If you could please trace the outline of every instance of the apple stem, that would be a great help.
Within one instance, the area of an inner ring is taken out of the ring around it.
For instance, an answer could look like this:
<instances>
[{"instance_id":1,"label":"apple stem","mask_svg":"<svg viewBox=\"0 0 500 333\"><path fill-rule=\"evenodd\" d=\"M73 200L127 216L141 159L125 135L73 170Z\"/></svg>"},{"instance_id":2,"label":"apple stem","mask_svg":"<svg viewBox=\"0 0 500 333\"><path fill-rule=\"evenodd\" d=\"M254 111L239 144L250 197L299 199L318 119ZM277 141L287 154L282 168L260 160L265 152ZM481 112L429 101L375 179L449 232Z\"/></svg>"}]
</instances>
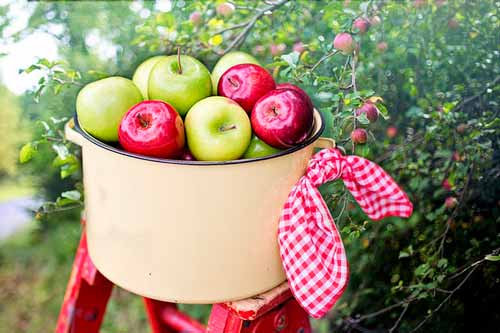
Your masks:
<instances>
[{"instance_id":1,"label":"apple stem","mask_svg":"<svg viewBox=\"0 0 500 333\"><path fill-rule=\"evenodd\" d=\"M178 73L181 74L182 74L182 68L180 56L180 45L177 49L177 53L178 69Z\"/></svg>"},{"instance_id":2,"label":"apple stem","mask_svg":"<svg viewBox=\"0 0 500 333\"><path fill-rule=\"evenodd\" d=\"M228 131L229 130L236 129L236 125L232 124L233 125L221 126L219 130L222 132Z\"/></svg>"},{"instance_id":3,"label":"apple stem","mask_svg":"<svg viewBox=\"0 0 500 333\"><path fill-rule=\"evenodd\" d=\"M274 112L275 116L278 116L279 115L278 108L276 106L272 106L272 111Z\"/></svg>"},{"instance_id":4,"label":"apple stem","mask_svg":"<svg viewBox=\"0 0 500 333\"><path fill-rule=\"evenodd\" d=\"M238 87L238 83L234 81L233 81L231 77L228 77L228 81L231 82L229 83L235 87Z\"/></svg>"},{"instance_id":5,"label":"apple stem","mask_svg":"<svg viewBox=\"0 0 500 333\"><path fill-rule=\"evenodd\" d=\"M140 123L143 128L147 128L149 124L148 121L143 118L139 112L137 115L137 119L138 118Z\"/></svg>"}]
</instances>

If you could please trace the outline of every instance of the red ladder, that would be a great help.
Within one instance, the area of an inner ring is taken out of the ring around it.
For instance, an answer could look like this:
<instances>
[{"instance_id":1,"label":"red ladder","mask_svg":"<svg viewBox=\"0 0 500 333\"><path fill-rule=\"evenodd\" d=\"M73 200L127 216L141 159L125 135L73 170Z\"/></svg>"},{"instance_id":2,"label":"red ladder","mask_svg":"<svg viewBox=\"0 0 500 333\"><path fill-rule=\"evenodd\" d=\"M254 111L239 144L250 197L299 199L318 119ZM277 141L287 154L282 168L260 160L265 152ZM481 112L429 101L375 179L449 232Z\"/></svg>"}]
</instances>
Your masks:
<instances>
[{"instance_id":1,"label":"red ladder","mask_svg":"<svg viewBox=\"0 0 500 333\"><path fill-rule=\"evenodd\" d=\"M272 290L267 292L244 300L213 305L207 326L203 325L177 309L176 304L151 299L143 297L146 310L153 333L275 333L310 333L311 329L308 316L292 296L286 282ZM103 276L96 268L89 257L85 232L83 232L76 254L71 274L57 324L55 333L99 333L99 331L114 284Z\"/></svg>"}]
</instances>

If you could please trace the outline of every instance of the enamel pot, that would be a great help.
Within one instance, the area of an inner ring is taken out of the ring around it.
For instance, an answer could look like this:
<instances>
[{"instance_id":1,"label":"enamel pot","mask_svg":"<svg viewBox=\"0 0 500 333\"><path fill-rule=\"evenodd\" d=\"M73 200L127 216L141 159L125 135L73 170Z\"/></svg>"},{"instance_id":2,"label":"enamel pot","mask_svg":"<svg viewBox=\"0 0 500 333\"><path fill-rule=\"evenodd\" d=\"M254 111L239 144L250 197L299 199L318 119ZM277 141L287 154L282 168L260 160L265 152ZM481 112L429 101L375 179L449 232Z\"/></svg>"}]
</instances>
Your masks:
<instances>
[{"instance_id":1,"label":"enamel pot","mask_svg":"<svg viewBox=\"0 0 500 333\"><path fill-rule=\"evenodd\" d=\"M333 139L319 138L325 126L319 112L315 110L315 125L311 136L302 144L272 156L223 162L206 162L158 159L129 153L97 140L81 128L76 117L65 126L66 138L82 147L85 201L86 229L90 256L99 271L110 280L123 288L140 295L164 301L184 303L215 303L245 298L273 288L286 280L278 250L277 230L280 213L290 191L303 174L315 147L334 147Z\"/></svg>"}]
</instances>

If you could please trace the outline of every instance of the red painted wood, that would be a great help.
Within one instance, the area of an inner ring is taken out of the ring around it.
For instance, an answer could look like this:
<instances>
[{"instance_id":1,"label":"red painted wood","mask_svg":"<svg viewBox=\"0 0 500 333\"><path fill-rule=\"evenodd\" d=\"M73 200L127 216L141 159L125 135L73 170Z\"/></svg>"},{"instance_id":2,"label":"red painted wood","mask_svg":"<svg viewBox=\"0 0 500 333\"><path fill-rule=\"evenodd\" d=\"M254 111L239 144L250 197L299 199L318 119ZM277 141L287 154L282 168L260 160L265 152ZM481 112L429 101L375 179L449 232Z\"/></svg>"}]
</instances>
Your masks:
<instances>
[{"instance_id":1,"label":"red painted wood","mask_svg":"<svg viewBox=\"0 0 500 333\"><path fill-rule=\"evenodd\" d=\"M243 325L243 320L241 319L235 314L229 311L228 308L220 304L214 304L212 308L208 323L208 325L206 333L240 333Z\"/></svg>"},{"instance_id":2,"label":"red painted wood","mask_svg":"<svg viewBox=\"0 0 500 333\"><path fill-rule=\"evenodd\" d=\"M72 271L56 327L56 333L98 333L103 319L107 303L111 294L113 283L100 274L92 263L88 254L86 236L83 232L75 258Z\"/></svg>"},{"instance_id":3,"label":"red painted wood","mask_svg":"<svg viewBox=\"0 0 500 333\"><path fill-rule=\"evenodd\" d=\"M205 332L205 327L201 324L187 315L177 310L177 306L172 303L164 302L147 298L143 298L150 323L154 333L186 332L193 333L201 333Z\"/></svg>"},{"instance_id":4,"label":"red painted wood","mask_svg":"<svg viewBox=\"0 0 500 333\"><path fill-rule=\"evenodd\" d=\"M312 331L307 313L302 309L295 299L290 299L284 304L270 311L253 321L245 322L249 324L241 329L241 333L311 333Z\"/></svg>"}]
</instances>

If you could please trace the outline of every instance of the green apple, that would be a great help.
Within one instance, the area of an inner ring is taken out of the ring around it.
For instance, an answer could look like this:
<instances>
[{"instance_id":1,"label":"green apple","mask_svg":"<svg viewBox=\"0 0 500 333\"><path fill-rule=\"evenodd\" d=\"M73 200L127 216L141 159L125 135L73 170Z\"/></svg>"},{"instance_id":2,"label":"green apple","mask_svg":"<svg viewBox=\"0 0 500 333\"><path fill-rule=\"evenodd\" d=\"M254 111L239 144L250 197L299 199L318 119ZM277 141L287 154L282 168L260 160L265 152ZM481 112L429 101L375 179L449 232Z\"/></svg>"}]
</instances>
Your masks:
<instances>
[{"instance_id":1,"label":"green apple","mask_svg":"<svg viewBox=\"0 0 500 333\"><path fill-rule=\"evenodd\" d=\"M281 150L273 147L267 144L263 141L260 139L254 134L251 139L250 143L242 158L248 159L251 158L257 158L275 154L281 151Z\"/></svg>"},{"instance_id":2,"label":"green apple","mask_svg":"<svg viewBox=\"0 0 500 333\"><path fill-rule=\"evenodd\" d=\"M217 96L213 96L204 99L195 104L189 111L185 119L185 125L188 147L192 154L197 160L206 161L221 161L234 160L240 158L246 150L250 142L251 136L251 126L249 118L244 109L232 100L225 97Z\"/></svg>"},{"instance_id":3,"label":"green apple","mask_svg":"<svg viewBox=\"0 0 500 333\"><path fill-rule=\"evenodd\" d=\"M158 61L163 59L168 56L155 56L146 60L138 66L134 74L132 79L141 92L145 100L148 100L148 84L150 73L153 67Z\"/></svg>"},{"instance_id":4,"label":"green apple","mask_svg":"<svg viewBox=\"0 0 500 333\"><path fill-rule=\"evenodd\" d=\"M180 67L177 55L172 55L158 61L153 67L149 76L148 93L150 99L161 100L172 105L181 116L184 116L195 103L211 95L211 77L207 68L199 61L192 57L185 55L180 55Z\"/></svg>"},{"instance_id":5,"label":"green apple","mask_svg":"<svg viewBox=\"0 0 500 333\"><path fill-rule=\"evenodd\" d=\"M77 97L76 104L76 110L79 122L82 128L95 137L103 141L118 141L118 131L119 125L124 114L133 106L143 100L141 92L131 80L121 77L109 77L88 84L80 90Z\"/></svg>"},{"instance_id":6,"label":"green apple","mask_svg":"<svg viewBox=\"0 0 500 333\"><path fill-rule=\"evenodd\" d=\"M221 57L214 67L212 71L212 94L217 96L217 89L219 80L222 75L226 71L231 67L239 64L250 63L260 65L258 61L251 55L244 52L238 51L233 51Z\"/></svg>"}]
</instances>

